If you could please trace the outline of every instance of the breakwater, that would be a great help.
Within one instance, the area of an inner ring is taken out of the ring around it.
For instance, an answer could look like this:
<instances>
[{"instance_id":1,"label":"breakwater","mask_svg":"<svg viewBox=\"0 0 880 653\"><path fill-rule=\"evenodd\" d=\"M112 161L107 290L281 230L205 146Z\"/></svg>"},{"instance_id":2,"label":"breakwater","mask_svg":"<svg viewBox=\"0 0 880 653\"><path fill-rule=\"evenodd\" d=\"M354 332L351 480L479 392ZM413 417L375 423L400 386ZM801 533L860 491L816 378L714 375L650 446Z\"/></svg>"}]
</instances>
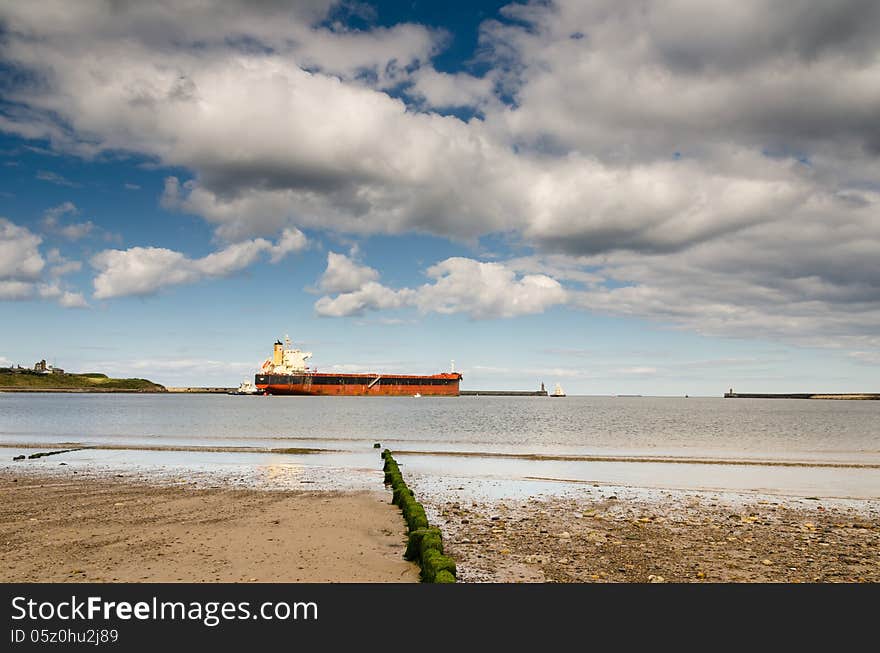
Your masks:
<instances>
[{"instance_id":1,"label":"breakwater","mask_svg":"<svg viewBox=\"0 0 880 653\"><path fill-rule=\"evenodd\" d=\"M547 390L527 391L503 391L481 390L463 390L458 393L462 396L548 396Z\"/></svg>"},{"instance_id":2,"label":"breakwater","mask_svg":"<svg viewBox=\"0 0 880 653\"><path fill-rule=\"evenodd\" d=\"M724 393L724 398L749 398L772 399L815 399L838 400L880 400L880 393L738 393L730 391Z\"/></svg>"}]
</instances>

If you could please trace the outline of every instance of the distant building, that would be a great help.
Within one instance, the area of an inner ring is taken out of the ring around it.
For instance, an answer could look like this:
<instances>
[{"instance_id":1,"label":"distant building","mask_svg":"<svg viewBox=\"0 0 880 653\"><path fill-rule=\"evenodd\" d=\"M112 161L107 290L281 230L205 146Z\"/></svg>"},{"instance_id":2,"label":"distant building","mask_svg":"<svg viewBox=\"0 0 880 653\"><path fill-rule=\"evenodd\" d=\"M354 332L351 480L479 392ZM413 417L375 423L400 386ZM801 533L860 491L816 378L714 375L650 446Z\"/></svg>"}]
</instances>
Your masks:
<instances>
[{"instance_id":1,"label":"distant building","mask_svg":"<svg viewBox=\"0 0 880 653\"><path fill-rule=\"evenodd\" d=\"M34 371L38 373L45 374L64 374L64 369L54 367L47 363L45 359L42 360L34 364Z\"/></svg>"}]
</instances>

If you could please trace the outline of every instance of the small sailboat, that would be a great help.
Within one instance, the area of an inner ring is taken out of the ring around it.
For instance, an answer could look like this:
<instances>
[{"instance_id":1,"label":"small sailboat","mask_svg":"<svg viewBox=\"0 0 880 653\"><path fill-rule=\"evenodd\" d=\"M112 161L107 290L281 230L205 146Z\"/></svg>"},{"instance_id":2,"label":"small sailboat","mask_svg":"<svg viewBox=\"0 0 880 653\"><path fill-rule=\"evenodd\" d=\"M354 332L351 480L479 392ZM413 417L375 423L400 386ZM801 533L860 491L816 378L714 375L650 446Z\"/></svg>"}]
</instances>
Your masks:
<instances>
[{"instance_id":1,"label":"small sailboat","mask_svg":"<svg viewBox=\"0 0 880 653\"><path fill-rule=\"evenodd\" d=\"M415 393L413 396L413 398L420 398L422 395L419 393Z\"/></svg>"},{"instance_id":2,"label":"small sailboat","mask_svg":"<svg viewBox=\"0 0 880 653\"><path fill-rule=\"evenodd\" d=\"M565 397L566 395L564 391L559 383L556 383L554 391L548 396L553 397Z\"/></svg>"}]
</instances>

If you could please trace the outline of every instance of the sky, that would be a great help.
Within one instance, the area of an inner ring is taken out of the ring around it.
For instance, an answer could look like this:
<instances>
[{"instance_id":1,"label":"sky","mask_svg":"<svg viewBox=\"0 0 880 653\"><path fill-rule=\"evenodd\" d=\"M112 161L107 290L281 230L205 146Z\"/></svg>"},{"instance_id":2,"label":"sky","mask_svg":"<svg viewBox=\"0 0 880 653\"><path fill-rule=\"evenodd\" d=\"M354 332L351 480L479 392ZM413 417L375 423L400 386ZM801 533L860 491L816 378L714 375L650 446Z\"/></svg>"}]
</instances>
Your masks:
<instances>
[{"instance_id":1,"label":"sky","mask_svg":"<svg viewBox=\"0 0 880 653\"><path fill-rule=\"evenodd\" d=\"M560 0L553 2L430 2L135 0L0 2L0 366L46 360L69 371L141 377L168 385L234 385L252 376L276 339L289 335L320 371L441 372L454 363L466 389L530 389L560 383L569 394L719 395L729 388L744 392L880 392L880 4L870 0L777 3L771 0Z\"/></svg>"}]
</instances>

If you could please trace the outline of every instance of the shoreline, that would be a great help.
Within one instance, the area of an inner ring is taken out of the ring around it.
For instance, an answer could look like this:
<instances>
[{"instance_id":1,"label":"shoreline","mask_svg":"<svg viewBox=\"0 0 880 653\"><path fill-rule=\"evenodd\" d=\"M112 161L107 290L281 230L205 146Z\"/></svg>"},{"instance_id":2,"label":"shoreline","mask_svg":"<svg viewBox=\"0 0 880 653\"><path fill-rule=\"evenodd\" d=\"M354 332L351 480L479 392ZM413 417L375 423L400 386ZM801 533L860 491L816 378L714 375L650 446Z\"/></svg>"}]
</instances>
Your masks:
<instances>
[{"instance_id":1,"label":"shoreline","mask_svg":"<svg viewBox=\"0 0 880 653\"><path fill-rule=\"evenodd\" d=\"M75 477L56 469L33 469L25 471L1 469L0 488L5 499L0 505L0 558L4 559L1 582L418 582L418 567L402 559L405 542L405 524L386 492L260 490L145 482L137 478L84 473Z\"/></svg>"},{"instance_id":2,"label":"shoreline","mask_svg":"<svg viewBox=\"0 0 880 653\"><path fill-rule=\"evenodd\" d=\"M0 506L0 556L9 561L3 581L195 582L417 582L418 569L402 559L405 523L377 479L376 492L310 491L244 488L215 477L160 478L104 469L30 465L0 470L0 487L11 500ZM441 528L447 553L457 561L459 582L611 582L634 583L665 582L880 582L880 500L819 498L751 492L630 487L591 483L560 494L486 498L452 479L441 487L416 473L412 485L431 522ZM370 578L363 578L362 555L367 555Z\"/></svg>"},{"instance_id":3,"label":"shoreline","mask_svg":"<svg viewBox=\"0 0 880 653\"><path fill-rule=\"evenodd\" d=\"M542 462L602 462L707 465L847 469L880 469L880 462L849 462L825 460L793 460L765 458L741 458L694 456L648 455L639 454L623 455L583 454L520 453L485 451L415 450L394 449L396 455L462 458L480 458ZM176 445L77 441L73 440L64 440L56 442L0 442L0 449L50 449L62 447L74 447L78 450L113 451L144 451L233 453L306 454L347 453L351 451L335 448L313 447L282 447L219 445ZM545 479L577 483L578 479ZM290 438L275 437L265 439L286 440ZM363 437L352 441L362 442ZM525 477L538 479L542 477Z\"/></svg>"}]
</instances>

